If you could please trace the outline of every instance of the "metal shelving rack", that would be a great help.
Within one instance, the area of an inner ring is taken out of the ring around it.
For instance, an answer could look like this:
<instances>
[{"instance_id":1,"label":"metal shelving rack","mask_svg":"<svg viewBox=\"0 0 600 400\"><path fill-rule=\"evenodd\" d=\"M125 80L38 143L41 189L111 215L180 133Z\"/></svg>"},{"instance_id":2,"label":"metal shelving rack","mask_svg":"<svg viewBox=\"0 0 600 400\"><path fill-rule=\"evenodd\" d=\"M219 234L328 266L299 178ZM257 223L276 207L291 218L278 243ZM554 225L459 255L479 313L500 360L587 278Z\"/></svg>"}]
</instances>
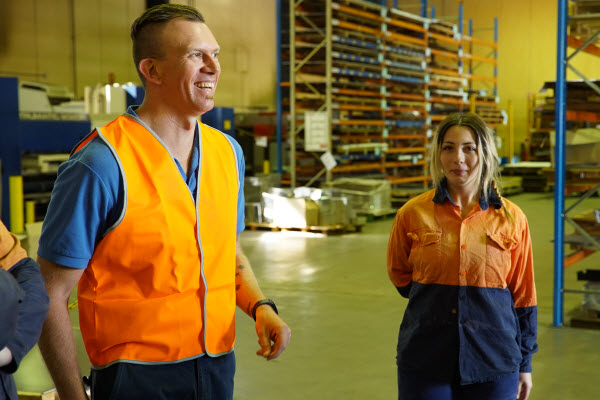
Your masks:
<instances>
[{"instance_id":1,"label":"metal shelving rack","mask_svg":"<svg viewBox=\"0 0 600 400\"><path fill-rule=\"evenodd\" d=\"M290 161L289 174L284 174L283 182L293 187L301 184L309 186L319 181L348 176L387 179L394 185L413 184L427 186L429 179L427 168L427 149L433 126L451 112L462 111L470 107L468 95L471 81L478 79L491 81L496 91L496 78L479 77L464 71L464 62L491 62L496 66L497 44L485 42L462 34L462 4L459 5L460 19L458 26L426 17L428 2L422 1L421 17L389 6L362 0L290 0L288 4L289 46L278 58L289 62L289 82L282 76L278 86L279 92L289 86L289 125ZM321 113L328 137L319 148L306 150L305 127L315 113ZM491 46L494 51L494 61L472 54L473 43ZM338 164L331 170L324 168L319 157L323 151L331 151ZM286 18L279 7L278 19ZM286 102L278 100L280 110ZM462 51L465 45L469 46L470 52Z\"/></svg>"},{"instance_id":2,"label":"metal shelving rack","mask_svg":"<svg viewBox=\"0 0 600 400\"><path fill-rule=\"evenodd\" d=\"M426 50L427 46L425 20L420 17L360 0L319 1L306 0L290 3L290 55L290 136L291 150L290 183L293 188L299 182L309 186L324 175L328 181L333 177L348 176L388 177L394 183L419 182L426 183L427 179L425 163L427 115L426 80ZM325 112L330 141L320 150L333 152L338 164L332 171L324 169L316 154L305 151L304 118L307 112Z\"/></svg>"},{"instance_id":3,"label":"metal shelving rack","mask_svg":"<svg viewBox=\"0 0 600 400\"><path fill-rule=\"evenodd\" d=\"M600 188L600 184L588 191L573 205L566 210L564 198L565 188L565 145L567 114L566 79L566 68L570 69L600 95L600 88L572 66L570 62L581 50L592 54L600 55L599 49L592 44L600 35L600 31L594 31L586 41L567 36L568 6L567 0L558 0L557 53L557 74L555 92L555 126L556 130L555 147L555 176L554 197L555 201L554 242L554 293L553 326L562 326L564 313L564 293L577 293L600 294L600 291L564 289L564 277L565 257L564 246L565 242L564 227L565 220L571 224L581 236L585 238L589 247L594 250L600 250L600 240L591 236L568 216L568 213L584 200L588 198ZM574 52L567 56L567 45L577 47Z\"/></svg>"}]
</instances>

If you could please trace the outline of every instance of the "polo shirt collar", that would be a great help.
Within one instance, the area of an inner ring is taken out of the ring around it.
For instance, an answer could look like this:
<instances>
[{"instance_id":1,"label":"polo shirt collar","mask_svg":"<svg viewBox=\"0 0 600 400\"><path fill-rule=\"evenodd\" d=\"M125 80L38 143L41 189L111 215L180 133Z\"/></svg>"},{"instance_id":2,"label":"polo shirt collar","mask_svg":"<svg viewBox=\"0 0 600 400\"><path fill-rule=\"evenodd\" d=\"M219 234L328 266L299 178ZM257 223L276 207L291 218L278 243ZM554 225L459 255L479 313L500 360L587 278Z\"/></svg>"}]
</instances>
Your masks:
<instances>
[{"instance_id":1,"label":"polo shirt collar","mask_svg":"<svg viewBox=\"0 0 600 400\"><path fill-rule=\"evenodd\" d=\"M488 191L488 200L486 200L482 193L479 200L479 204L482 210L487 210L490 206L494 206L495 209L500 209L502 205L501 199L498 196L495 191L490 188ZM433 198L433 202L437 204L441 204L447 199L452 205L456 206L449 195L447 187L447 183L444 177L436 188L435 194Z\"/></svg>"}]
</instances>

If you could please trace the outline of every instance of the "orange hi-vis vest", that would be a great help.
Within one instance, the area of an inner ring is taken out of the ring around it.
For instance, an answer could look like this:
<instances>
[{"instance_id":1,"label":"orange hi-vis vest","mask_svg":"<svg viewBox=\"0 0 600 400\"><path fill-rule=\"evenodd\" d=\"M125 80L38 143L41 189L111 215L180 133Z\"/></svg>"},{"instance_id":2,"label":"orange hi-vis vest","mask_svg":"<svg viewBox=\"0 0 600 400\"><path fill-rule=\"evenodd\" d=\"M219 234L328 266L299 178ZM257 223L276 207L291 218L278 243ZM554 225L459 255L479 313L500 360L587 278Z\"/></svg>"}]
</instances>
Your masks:
<instances>
[{"instance_id":1,"label":"orange hi-vis vest","mask_svg":"<svg viewBox=\"0 0 600 400\"><path fill-rule=\"evenodd\" d=\"M138 363L166 363L190 359L203 354L216 356L232 351L235 337L234 319L236 302L235 285L236 229L239 182L235 150L223 133L200 123L200 153L197 194L195 202L170 153L160 138L138 119L128 115L122 115L106 125L95 130L74 149L78 151L97 135L107 144L117 159L125 188L125 206L120 218L98 244L78 286L78 297L81 332L88 355L93 366L100 367L119 361L130 361Z\"/></svg>"}]
</instances>

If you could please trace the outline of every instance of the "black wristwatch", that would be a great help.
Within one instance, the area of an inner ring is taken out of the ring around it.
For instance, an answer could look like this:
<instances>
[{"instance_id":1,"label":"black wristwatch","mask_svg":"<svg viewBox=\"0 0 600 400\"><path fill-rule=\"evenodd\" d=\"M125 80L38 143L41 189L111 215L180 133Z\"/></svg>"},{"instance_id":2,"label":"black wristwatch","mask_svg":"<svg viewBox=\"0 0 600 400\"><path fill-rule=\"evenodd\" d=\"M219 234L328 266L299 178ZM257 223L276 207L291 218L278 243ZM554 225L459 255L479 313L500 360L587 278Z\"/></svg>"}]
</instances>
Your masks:
<instances>
[{"instance_id":1,"label":"black wristwatch","mask_svg":"<svg viewBox=\"0 0 600 400\"><path fill-rule=\"evenodd\" d=\"M270 299L263 299L258 301L257 301L253 307L251 314L255 322L256 320L256 312L258 308L259 307L263 305L268 305L274 310L277 315L278 311L276 306L274 302Z\"/></svg>"}]
</instances>

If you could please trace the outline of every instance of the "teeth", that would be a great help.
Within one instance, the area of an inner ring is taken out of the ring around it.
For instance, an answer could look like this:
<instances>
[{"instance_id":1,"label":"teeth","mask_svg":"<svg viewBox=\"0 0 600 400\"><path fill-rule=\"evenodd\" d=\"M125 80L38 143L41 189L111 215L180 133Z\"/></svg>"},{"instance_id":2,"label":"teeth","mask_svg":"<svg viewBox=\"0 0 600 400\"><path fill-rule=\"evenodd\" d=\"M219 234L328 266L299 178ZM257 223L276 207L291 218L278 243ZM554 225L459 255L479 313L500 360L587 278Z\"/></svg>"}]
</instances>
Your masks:
<instances>
[{"instance_id":1,"label":"teeth","mask_svg":"<svg viewBox=\"0 0 600 400\"><path fill-rule=\"evenodd\" d=\"M195 84L196 87L203 88L212 88L214 87L214 83L210 82L203 82Z\"/></svg>"}]
</instances>

